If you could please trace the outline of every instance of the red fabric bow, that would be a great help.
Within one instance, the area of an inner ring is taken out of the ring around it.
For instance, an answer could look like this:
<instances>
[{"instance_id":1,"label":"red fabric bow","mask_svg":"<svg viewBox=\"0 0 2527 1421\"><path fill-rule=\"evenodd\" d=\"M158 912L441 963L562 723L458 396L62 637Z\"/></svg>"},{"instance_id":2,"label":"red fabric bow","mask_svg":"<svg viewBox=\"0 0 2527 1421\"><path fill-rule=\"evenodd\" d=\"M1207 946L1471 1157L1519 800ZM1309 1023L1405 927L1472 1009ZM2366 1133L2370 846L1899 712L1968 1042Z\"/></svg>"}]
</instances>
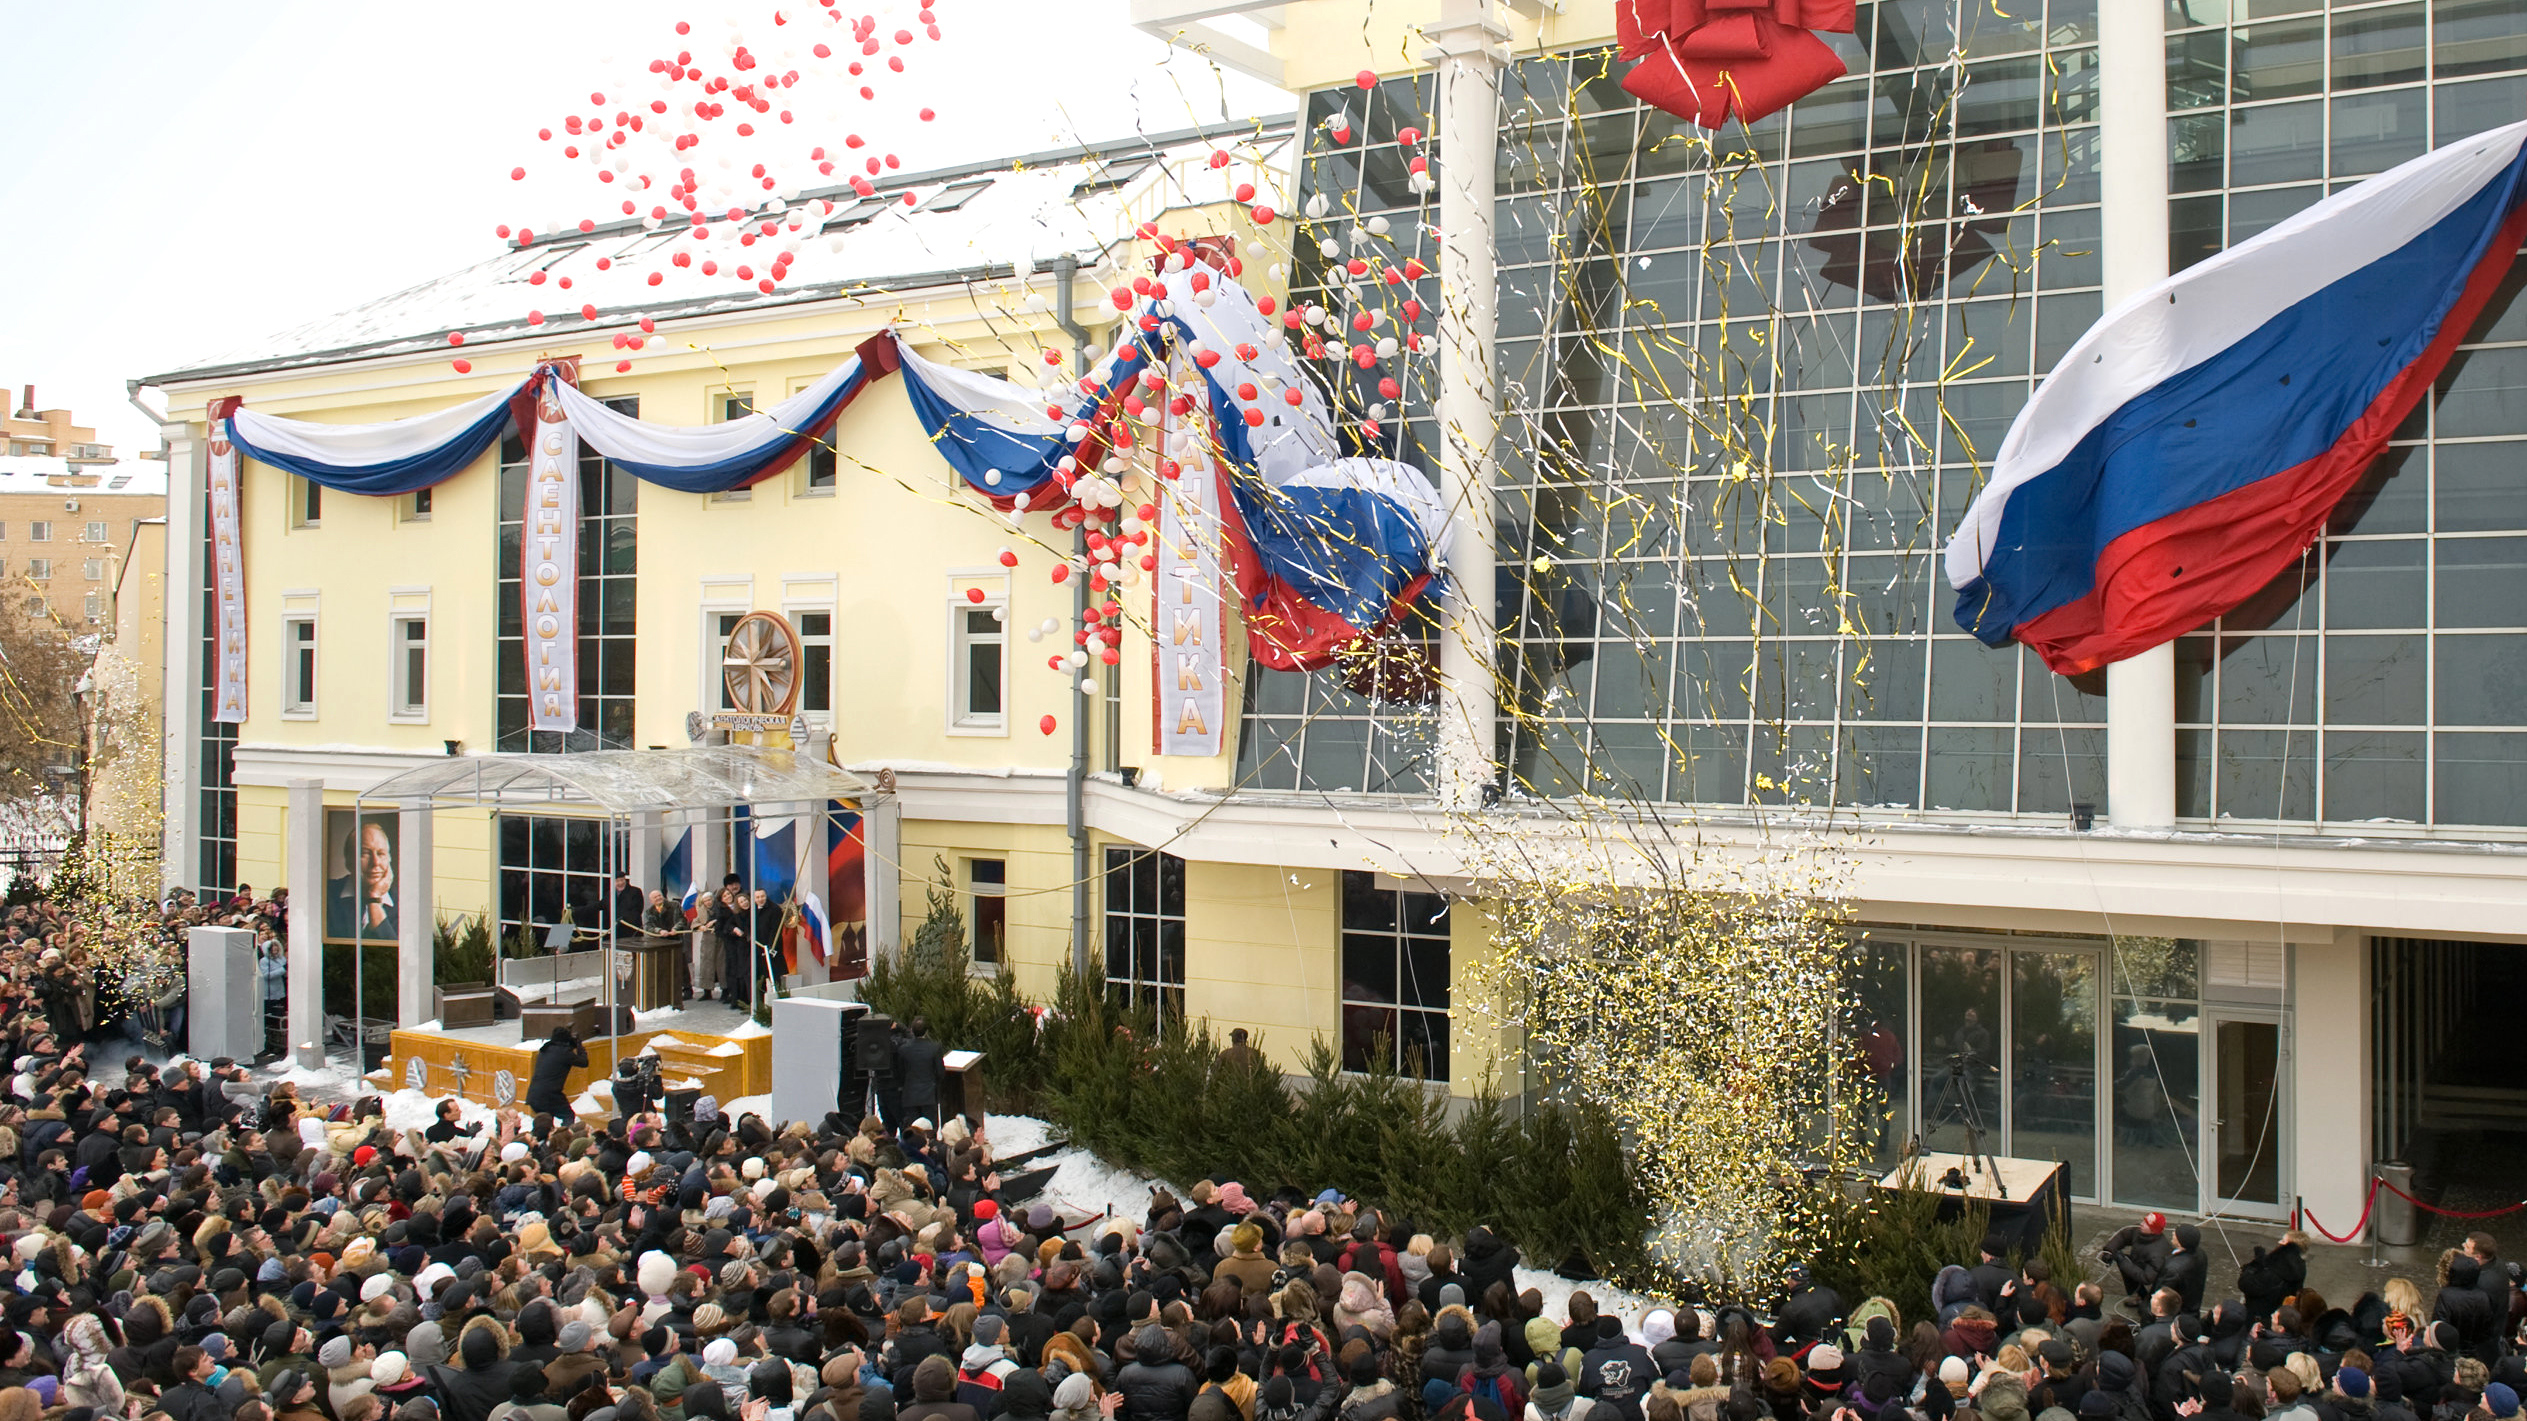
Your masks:
<instances>
[{"instance_id":1,"label":"red fabric bow","mask_svg":"<svg viewBox=\"0 0 2527 1421\"><path fill-rule=\"evenodd\" d=\"M1755 123L1846 73L1839 56L1811 30L1851 32L1855 25L1854 0L1616 0L1618 52L1641 61L1622 79L1623 88L1652 104L1706 128L1718 129L1732 114L1744 123Z\"/></svg>"}]
</instances>

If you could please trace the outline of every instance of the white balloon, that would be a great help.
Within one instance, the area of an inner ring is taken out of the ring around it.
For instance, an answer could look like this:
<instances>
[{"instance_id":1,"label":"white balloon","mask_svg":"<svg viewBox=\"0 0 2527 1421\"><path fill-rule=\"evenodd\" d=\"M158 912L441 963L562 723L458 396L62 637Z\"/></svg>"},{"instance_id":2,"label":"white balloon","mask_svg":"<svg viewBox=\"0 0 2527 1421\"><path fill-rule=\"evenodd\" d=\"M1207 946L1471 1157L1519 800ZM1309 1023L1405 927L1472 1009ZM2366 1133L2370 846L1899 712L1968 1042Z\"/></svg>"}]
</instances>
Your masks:
<instances>
[{"instance_id":1,"label":"white balloon","mask_svg":"<svg viewBox=\"0 0 2527 1421\"><path fill-rule=\"evenodd\" d=\"M1389 336L1380 339L1377 343L1375 348L1378 357L1382 359L1393 357L1399 348L1399 342L1393 337Z\"/></svg>"},{"instance_id":2,"label":"white balloon","mask_svg":"<svg viewBox=\"0 0 2527 1421\"><path fill-rule=\"evenodd\" d=\"M1390 230L1390 224L1388 219L1381 214L1368 219L1366 226L1369 232L1378 236L1385 236Z\"/></svg>"},{"instance_id":3,"label":"white balloon","mask_svg":"<svg viewBox=\"0 0 2527 1421\"><path fill-rule=\"evenodd\" d=\"M1319 248L1321 256L1330 259L1339 255L1340 249L1339 243L1333 239L1329 238L1320 241Z\"/></svg>"},{"instance_id":4,"label":"white balloon","mask_svg":"<svg viewBox=\"0 0 2527 1421\"><path fill-rule=\"evenodd\" d=\"M1079 690L1082 695L1095 696L1098 692L1098 684L1093 678L1083 677L1079 683Z\"/></svg>"},{"instance_id":5,"label":"white balloon","mask_svg":"<svg viewBox=\"0 0 2527 1421\"><path fill-rule=\"evenodd\" d=\"M1002 481L1002 472L995 468L988 468L985 472L984 478L987 485L997 487Z\"/></svg>"}]
</instances>

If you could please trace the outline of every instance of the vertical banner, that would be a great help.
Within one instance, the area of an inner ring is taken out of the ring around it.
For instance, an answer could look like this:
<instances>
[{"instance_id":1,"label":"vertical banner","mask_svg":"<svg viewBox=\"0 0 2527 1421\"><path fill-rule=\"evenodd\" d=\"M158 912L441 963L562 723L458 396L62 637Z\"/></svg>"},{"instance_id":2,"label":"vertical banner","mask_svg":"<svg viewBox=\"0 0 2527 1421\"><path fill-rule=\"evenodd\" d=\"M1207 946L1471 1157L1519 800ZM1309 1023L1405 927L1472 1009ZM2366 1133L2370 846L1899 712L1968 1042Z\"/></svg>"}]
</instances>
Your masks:
<instances>
[{"instance_id":1,"label":"vertical banner","mask_svg":"<svg viewBox=\"0 0 2527 1421\"><path fill-rule=\"evenodd\" d=\"M1158 482L1159 530L1153 583L1154 749L1158 755L1215 756L1221 751L1225 677L1219 473L1196 414L1192 422L1170 421L1162 447L1180 466L1178 479Z\"/></svg>"},{"instance_id":2,"label":"vertical banner","mask_svg":"<svg viewBox=\"0 0 2527 1421\"><path fill-rule=\"evenodd\" d=\"M555 381L575 378L575 365L547 365L535 405L524 528L521 587L526 674L530 693L530 730L567 732L578 729L576 644L578 628L579 458L578 439L552 389Z\"/></svg>"},{"instance_id":3,"label":"vertical banner","mask_svg":"<svg viewBox=\"0 0 2527 1421\"><path fill-rule=\"evenodd\" d=\"M868 975L868 950L865 834L864 819L857 807L845 801L828 801L826 820L827 877L831 904L832 944L828 967L831 980L857 979Z\"/></svg>"},{"instance_id":4,"label":"vertical banner","mask_svg":"<svg viewBox=\"0 0 2527 1421\"><path fill-rule=\"evenodd\" d=\"M240 402L235 396L213 401L208 418L208 485L207 508L211 534L214 635L214 723L244 723L247 711L246 628L241 549L239 543L242 461L228 430L227 419Z\"/></svg>"}]
</instances>

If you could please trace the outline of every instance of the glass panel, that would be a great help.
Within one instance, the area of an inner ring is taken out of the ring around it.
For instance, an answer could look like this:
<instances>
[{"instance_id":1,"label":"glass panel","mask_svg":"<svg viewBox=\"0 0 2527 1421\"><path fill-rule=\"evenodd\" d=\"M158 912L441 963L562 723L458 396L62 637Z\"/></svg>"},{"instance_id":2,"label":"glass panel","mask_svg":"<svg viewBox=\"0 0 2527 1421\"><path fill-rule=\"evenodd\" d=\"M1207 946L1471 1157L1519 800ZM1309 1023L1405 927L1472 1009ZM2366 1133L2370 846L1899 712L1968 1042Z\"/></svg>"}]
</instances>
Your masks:
<instances>
[{"instance_id":1,"label":"glass panel","mask_svg":"<svg viewBox=\"0 0 2527 1421\"><path fill-rule=\"evenodd\" d=\"M2189 1003L2119 999L2115 1003L2110 1057L2115 1069L2113 1105L2113 1171L2115 1203L2191 1210L2198 1206L2199 1185L2194 1160L2200 1052L2198 1009Z\"/></svg>"},{"instance_id":2,"label":"glass panel","mask_svg":"<svg viewBox=\"0 0 2527 1421\"><path fill-rule=\"evenodd\" d=\"M2220 1019L2215 1022L2216 1111L2214 1119L2216 1194L2221 1199L2266 1204L2279 1203L2278 1023Z\"/></svg>"},{"instance_id":3,"label":"glass panel","mask_svg":"<svg viewBox=\"0 0 2527 1421\"><path fill-rule=\"evenodd\" d=\"M2014 1157L2054 1159L2068 1164L2070 1193L2090 1196L2096 1192L2097 1025L2099 1016L2096 957L2090 953L2017 951L2011 954L2012 1117L2008 1153Z\"/></svg>"},{"instance_id":4,"label":"glass panel","mask_svg":"<svg viewBox=\"0 0 2527 1421\"><path fill-rule=\"evenodd\" d=\"M1919 1091L1924 1104L1918 1134L1928 1152L1962 1152L1968 1148L1969 1125L1980 1132L1983 1147L1998 1154L2002 1147L2000 1043L1995 1031L2001 1015L2001 953L1995 949L1923 948L1921 955Z\"/></svg>"},{"instance_id":5,"label":"glass panel","mask_svg":"<svg viewBox=\"0 0 2527 1421\"><path fill-rule=\"evenodd\" d=\"M1903 1146L1911 1116L1911 1082L1906 1059L1905 1025L1907 1018L1909 945L1901 940L1883 940L1865 936L1855 944L1849 978L1854 984L1855 1010L1851 1018L1862 1061L1880 1100L1864 1127L1871 1132L1872 1157L1880 1169L1892 1168Z\"/></svg>"}]
</instances>

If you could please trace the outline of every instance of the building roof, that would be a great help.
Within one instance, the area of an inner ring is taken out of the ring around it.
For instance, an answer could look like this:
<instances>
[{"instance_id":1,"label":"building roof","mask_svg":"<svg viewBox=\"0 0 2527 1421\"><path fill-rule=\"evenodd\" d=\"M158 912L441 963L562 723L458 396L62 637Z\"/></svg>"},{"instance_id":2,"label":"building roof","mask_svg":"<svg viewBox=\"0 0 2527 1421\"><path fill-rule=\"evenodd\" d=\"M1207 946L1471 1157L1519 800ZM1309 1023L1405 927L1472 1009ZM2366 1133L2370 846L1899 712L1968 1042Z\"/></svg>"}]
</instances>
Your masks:
<instances>
[{"instance_id":1,"label":"building roof","mask_svg":"<svg viewBox=\"0 0 2527 1421\"><path fill-rule=\"evenodd\" d=\"M168 491L168 476L165 464L147 461L83 464L74 471L70 461L58 456L0 456L0 494L63 493L83 497L114 495L164 497Z\"/></svg>"},{"instance_id":2,"label":"building roof","mask_svg":"<svg viewBox=\"0 0 2527 1421\"><path fill-rule=\"evenodd\" d=\"M636 323L879 296L1001 279L1074 255L1087 267L1130 234L1131 223L1171 207L1229 201L1238 181L1273 189L1272 174L1286 171L1293 121L1287 114L999 159L987 164L883 177L865 200L843 185L806 191L789 208L831 200L836 210L803 227L788 281L770 295L734 273L739 264L760 268L763 249L692 240L682 212L652 232L633 218L518 246L434 280L141 381L153 385L319 366L374 357L445 351L449 333L462 331L470 344L528 337L547 342L584 330L611 332ZM1204 160L1225 147L1236 160L1216 170ZM686 269L668 263L679 248L696 256ZM716 276L700 271L705 256L721 264ZM543 326L526 323L529 309L545 311ZM595 322L576 314L589 302L599 309Z\"/></svg>"}]
</instances>

